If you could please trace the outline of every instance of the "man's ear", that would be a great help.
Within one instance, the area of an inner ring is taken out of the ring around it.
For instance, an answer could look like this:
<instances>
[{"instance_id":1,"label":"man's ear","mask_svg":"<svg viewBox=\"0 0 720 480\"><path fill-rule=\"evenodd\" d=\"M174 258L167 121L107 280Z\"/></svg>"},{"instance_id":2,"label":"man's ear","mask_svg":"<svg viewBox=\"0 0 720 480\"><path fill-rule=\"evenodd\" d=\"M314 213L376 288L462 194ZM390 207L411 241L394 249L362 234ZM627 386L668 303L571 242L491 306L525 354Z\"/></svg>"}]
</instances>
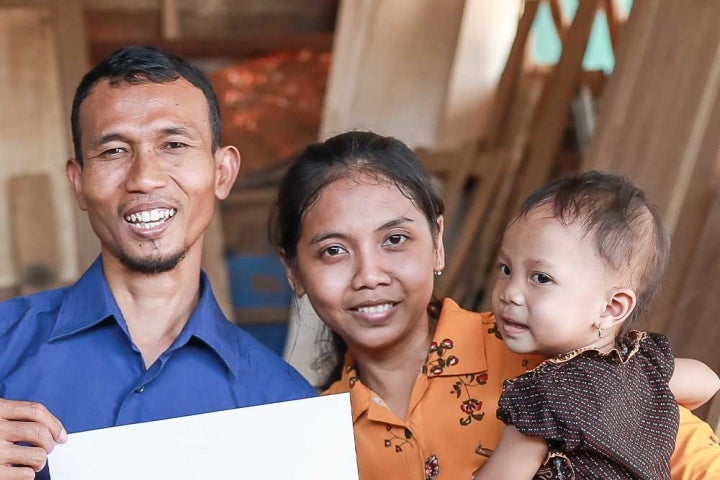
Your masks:
<instances>
[{"instance_id":1,"label":"man's ear","mask_svg":"<svg viewBox=\"0 0 720 480\"><path fill-rule=\"evenodd\" d=\"M73 190L79 208L83 210L87 210L87 206L82 185L82 168L79 163L75 158L71 158L66 161L65 172L67 177Z\"/></svg>"},{"instance_id":2,"label":"man's ear","mask_svg":"<svg viewBox=\"0 0 720 480\"><path fill-rule=\"evenodd\" d=\"M215 191L216 197L220 200L224 200L229 194L233 186L239 170L241 161L241 157L237 148L233 146L224 146L218 148L214 154L216 168Z\"/></svg>"},{"instance_id":3,"label":"man's ear","mask_svg":"<svg viewBox=\"0 0 720 480\"><path fill-rule=\"evenodd\" d=\"M279 252L280 258L286 272L286 277L289 284L297 297L301 297L306 293L300 281L297 277L295 269L291 263L286 257L284 249L280 249Z\"/></svg>"},{"instance_id":4,"label":"man's ear","mask_svg":"<svg viewBox=\"0 0 720 480\"><path fill-rule=\"evenodd\" d=\"M601 323L599 326L603 329L609 329L620 324L626 320L628 316L632 313L636 305L636 296L634 291L630 288L613 289L610 293L611 295L606 304L605 309L601 315Z\"/></svg>"},{"instance_id":5,"label":"man's ear","mask_svg":"<svg viewBox=\"0 0 720 480\"><path fill-rule=\"evenodd\" d=\"M435 237L434 241L435 245L434 254L434 263L433 267L435 272L442 271L445 267L445 254L443 240L444 224L444 220L443 216L439 216L437 220L438 230Z\"/></svg>"}]
</instances>

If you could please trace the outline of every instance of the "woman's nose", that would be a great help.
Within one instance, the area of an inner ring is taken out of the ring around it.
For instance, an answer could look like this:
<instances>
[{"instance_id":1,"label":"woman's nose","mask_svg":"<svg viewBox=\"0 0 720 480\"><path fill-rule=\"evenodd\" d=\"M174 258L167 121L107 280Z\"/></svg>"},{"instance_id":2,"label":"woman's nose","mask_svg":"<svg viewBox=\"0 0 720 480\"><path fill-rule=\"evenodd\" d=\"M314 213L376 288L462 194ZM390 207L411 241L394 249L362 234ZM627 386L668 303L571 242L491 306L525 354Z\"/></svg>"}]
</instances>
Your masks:
<instances>
[{"instance_id":1,"label":"woman's nose","mask_svg":"<svg viewBox=\"0 0 720 480\"><path fill-rule=\"evenodd\" d=\"M378 286L389 284L391 277L389 270L390 266L383 260L382 256L375 252L371 251L367 252L362 252L357 255L356 260L355 274L353 278L352 286L356 289L368 288L372 289Z\"/></svg>"}]
</instances>

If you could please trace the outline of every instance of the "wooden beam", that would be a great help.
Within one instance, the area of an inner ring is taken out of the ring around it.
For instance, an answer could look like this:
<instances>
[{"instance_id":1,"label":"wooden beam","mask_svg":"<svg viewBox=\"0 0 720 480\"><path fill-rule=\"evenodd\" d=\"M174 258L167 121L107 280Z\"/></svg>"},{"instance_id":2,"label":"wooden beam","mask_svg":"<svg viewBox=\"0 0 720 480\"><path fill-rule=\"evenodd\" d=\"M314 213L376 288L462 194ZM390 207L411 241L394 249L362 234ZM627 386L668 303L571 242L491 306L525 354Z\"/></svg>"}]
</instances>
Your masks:
<instances>
[{"instance_id":1,"label":"wooden beam","mask_svg":"<svg viewBox=\"0 0 720 480\"><path fill-rule=\"evenodd\" d=\"M160 6L161 12L161 26L162 38L166 40L171 40L179 38L181 33L180 18L179 9L176 0L161 0Z\"/></svg>"},{"instance_id":2,"label":"wooden beam","mask_svg":"<svg viewBox=\"0 0 720 480\"><path fill-rule=\"evenodd\" d=\"M22 174L8 178L8 190L13 252L18 279L19 293L28 294L59 285L59 243L56 216L53 208L49 208L55 204L49 176L45 174Z\"/></svg>"},{"instance_id":3,"label":"wooden beam","mask_svg":"<svg viewBox=\"0 0 720 480\"><path fill-rule=\"evenodd\" d=\"M580 2L573 21L564 38L562 51L560 59L547 80L533 123L524 170L521 175L516 195L512 205L515 207L536 188L547 180L559 148L568 119L571 100L577 89L582 69L582 62L597 10L598 0L587 0Z\"/></svg>"},{"instance_id":4,"label":"wooden beam","mask_svg":"<svg viewBox=\"0 0 720 480\"><path fill-rule=\"evenodd\" d=\"M504 69L499 81L492 108L484 142L491 148L499 144L505 125L512 98L518 84L524 63L527 40L539 7L539 0L527 0L525 4L524 10L519 22L516 36L514 40Z\"/></svg>"},{"instance_id":5,"label":"wooden beam","mask_svg":"<svg viewBox=\"0 0 720 480\"><path fill-rule=\"evenodd\" d=\"M137 38L133 42L116 40L94 41L90 46L90 57L96 61L131 43L153 46L176 54L186 58L242 58L256 56L283 51L297 51L302 50L331 51L333 37L332 33L308 33L310 34L233 36L228 38L191 38L165 39L158 37L149 37Z\"/></svg>"}]
</instances>

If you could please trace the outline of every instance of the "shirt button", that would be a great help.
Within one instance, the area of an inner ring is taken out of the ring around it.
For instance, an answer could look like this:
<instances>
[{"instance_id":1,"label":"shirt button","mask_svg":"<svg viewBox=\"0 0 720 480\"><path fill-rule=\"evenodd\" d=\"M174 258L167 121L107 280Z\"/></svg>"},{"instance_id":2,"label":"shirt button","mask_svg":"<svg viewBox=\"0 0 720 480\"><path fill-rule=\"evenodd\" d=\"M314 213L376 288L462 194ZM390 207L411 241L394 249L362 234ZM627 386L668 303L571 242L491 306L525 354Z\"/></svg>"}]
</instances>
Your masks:
<instances>
[{"instance_id":1,"label":"shirt button","mask_svg":"<svg viewBox=\"0 0 720 480\"><path fill-rule=\"evenodd\" d=\"M139 394L143 393L145 389L145 385L141 385L140 387L135 390L135 392Z\"/></svg>"}]
</instances>

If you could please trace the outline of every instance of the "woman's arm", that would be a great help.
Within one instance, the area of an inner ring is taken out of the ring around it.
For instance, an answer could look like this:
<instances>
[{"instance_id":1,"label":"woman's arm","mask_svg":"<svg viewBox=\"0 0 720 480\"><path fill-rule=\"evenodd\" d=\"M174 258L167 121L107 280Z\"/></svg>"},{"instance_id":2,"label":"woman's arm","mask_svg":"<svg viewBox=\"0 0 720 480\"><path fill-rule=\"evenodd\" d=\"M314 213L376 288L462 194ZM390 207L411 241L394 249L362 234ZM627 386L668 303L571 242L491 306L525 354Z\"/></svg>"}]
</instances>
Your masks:
<instances>
[{"instance_id":1,"label":"woman's arm","mask_svg":"<svg viewBox=\"0 0 720 480\"><path fill-rule=\"evenodd\" d=\"M531 480L536 474L546 457L548 450L547 444L542 438L525 436L512 426L505 426L497 447L488 460L481 468L474 473L473 480Z\"/></svg>"},{"instance_id":2,"label":"woman's arm","mask_svg":"<svg viewBox=\"0 0 720 480\"><path fill-rule=\"evenodd\" d=\"M674 372L669 384L670 388L678 403L691 410L699 407L708 401L720 388L720 380L715 372L706 365L698 360L683 358L676 358Z\"/></svg>"}]
</instances>

